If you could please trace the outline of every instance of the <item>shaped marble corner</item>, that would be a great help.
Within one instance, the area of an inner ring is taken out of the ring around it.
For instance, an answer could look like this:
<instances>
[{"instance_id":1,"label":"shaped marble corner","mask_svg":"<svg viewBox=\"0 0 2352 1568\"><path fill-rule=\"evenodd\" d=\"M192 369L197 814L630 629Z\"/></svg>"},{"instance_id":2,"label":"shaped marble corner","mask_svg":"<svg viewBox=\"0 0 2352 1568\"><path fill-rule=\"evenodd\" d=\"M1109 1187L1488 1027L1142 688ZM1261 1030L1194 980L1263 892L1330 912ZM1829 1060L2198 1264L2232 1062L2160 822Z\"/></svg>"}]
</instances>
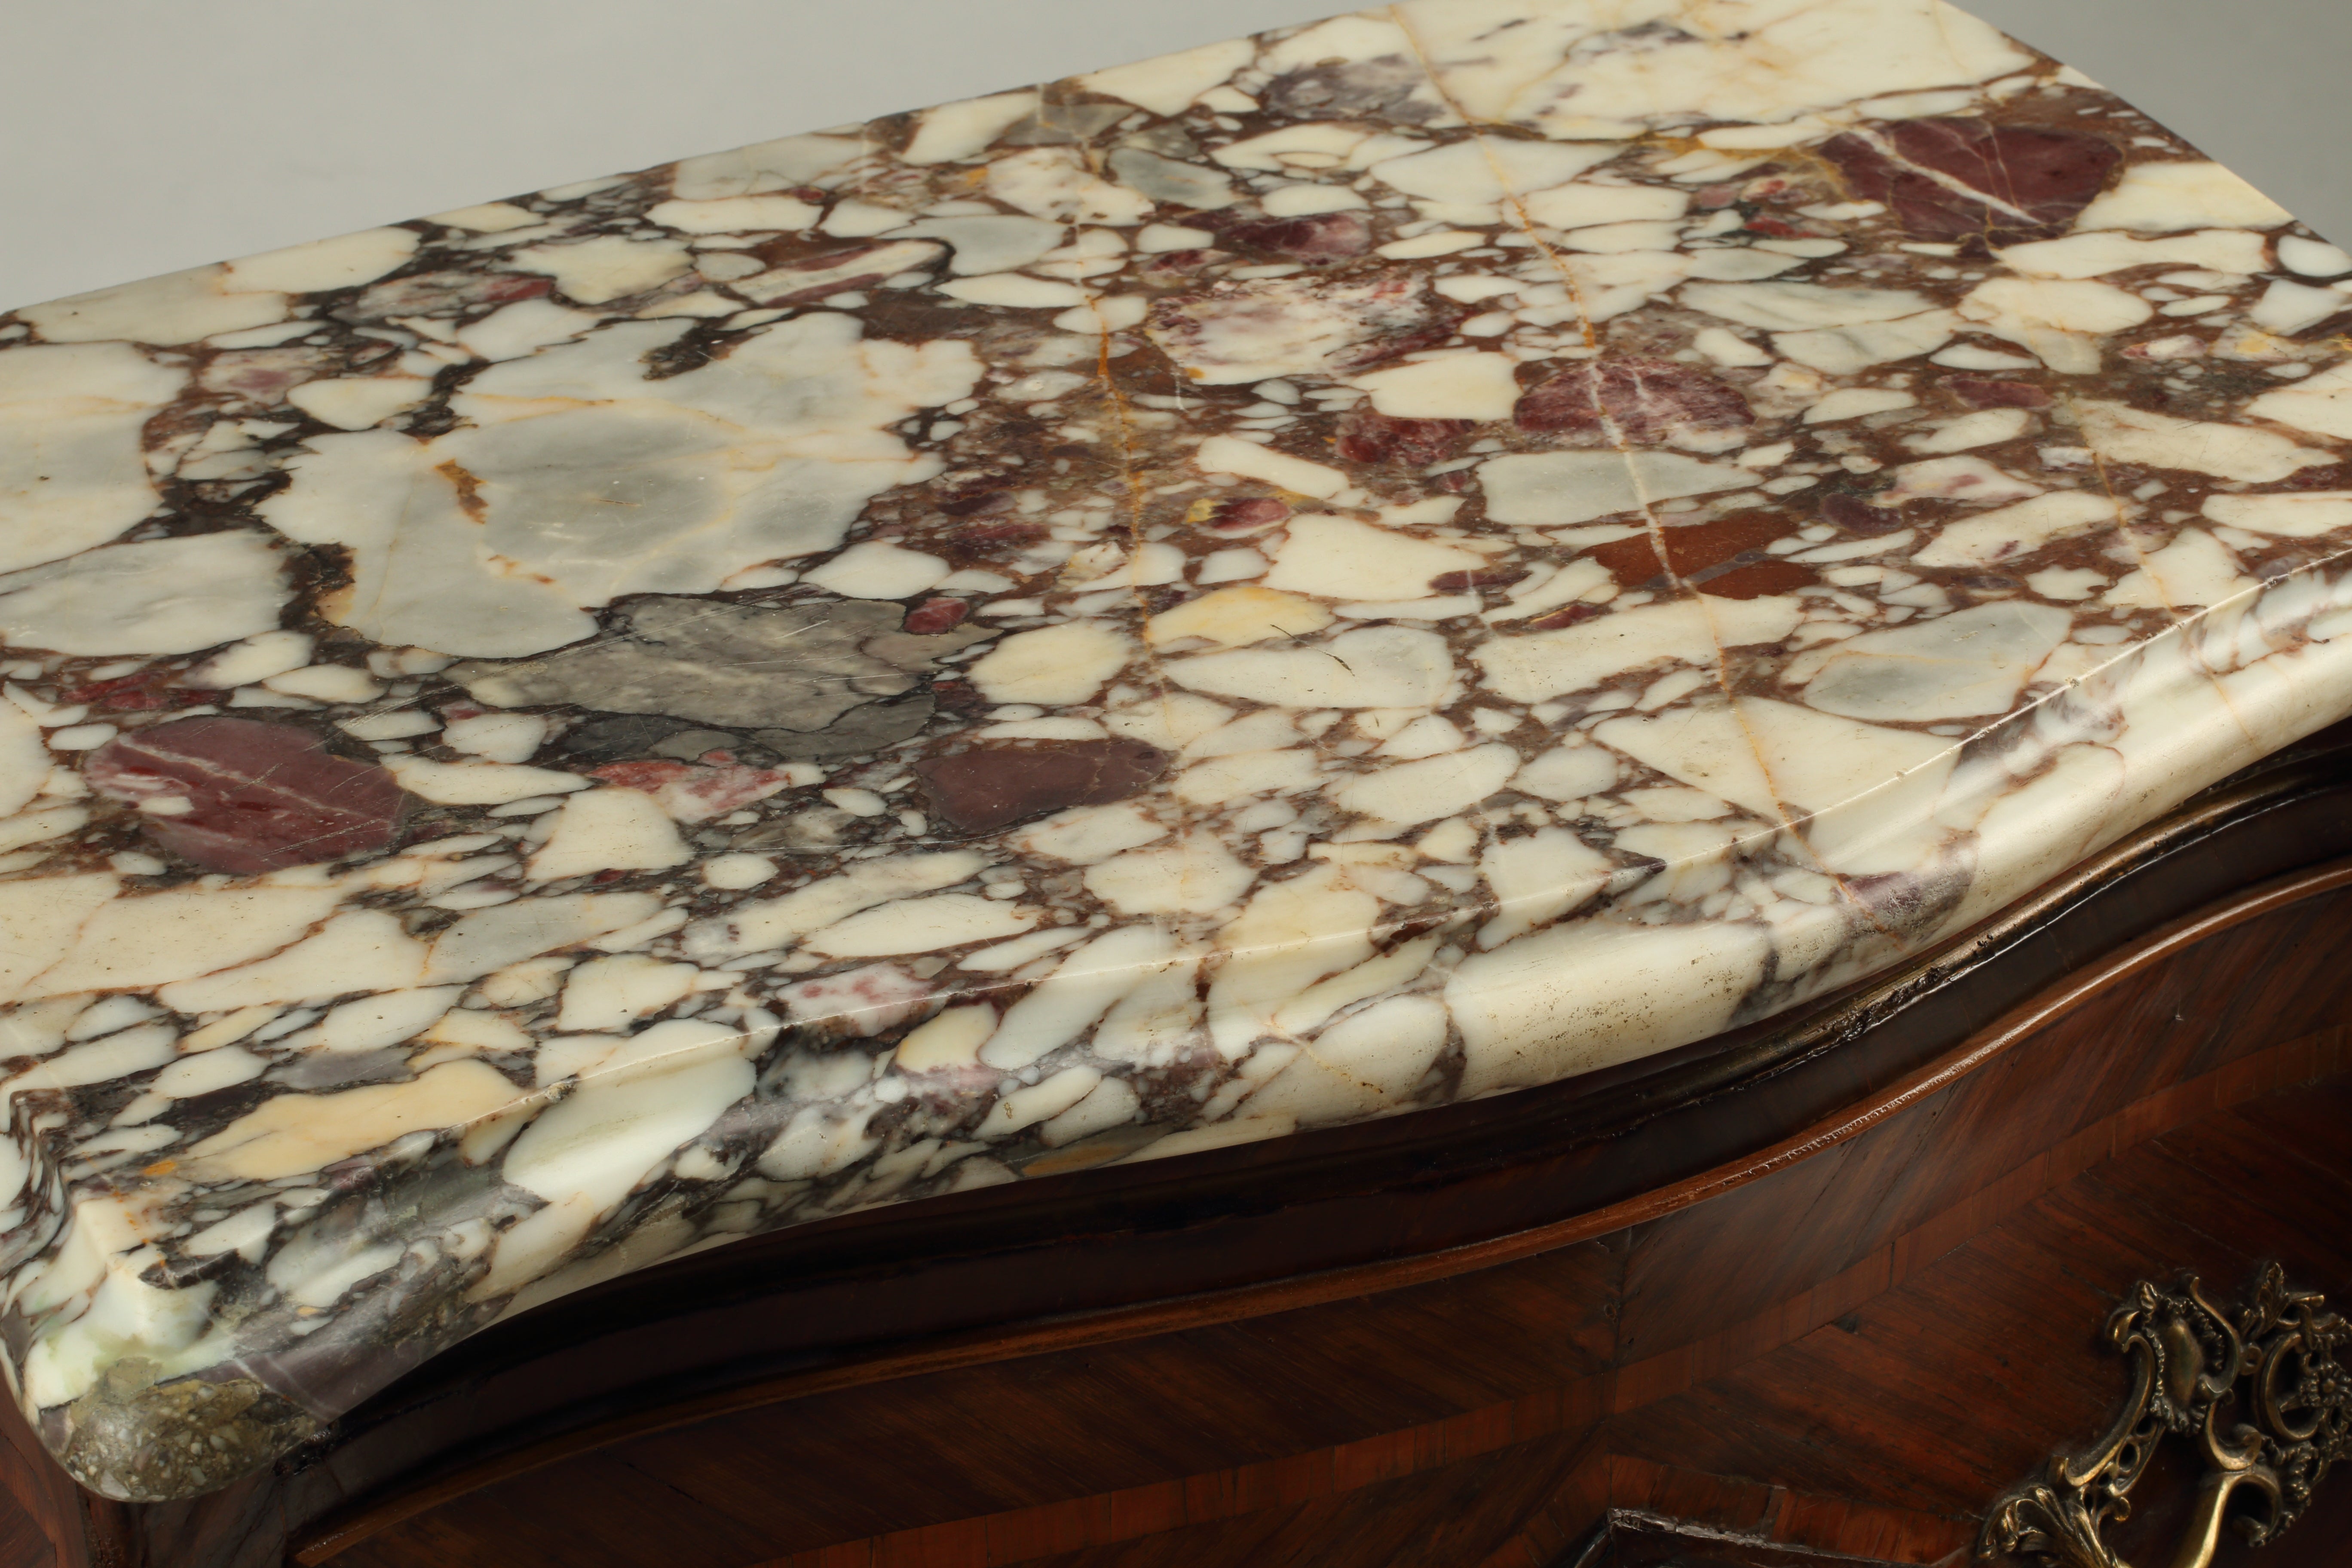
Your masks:
<instances>
[{"instance_id":1,"label":"shaped marble corner","mask_svg":"<svg viewBox=\"0 0 2352 1568\"><path fill-rule=\"evenodd\" d=\"M662 1258L851 1208L1193 1152L1548 1082L1693 1042L1852 982L1975 921L2235 767L2352 710L2352 258L2084 77L1928 0L1669 0L1627 14L1582 0L1418 0L1054 83L713 155L19 310L0 325L0 945L5 1369L26 1415L84 1485L121 1500L192 1496L269 1462L414 1364L504 1315Z\"/></svg>"}]
</instances>

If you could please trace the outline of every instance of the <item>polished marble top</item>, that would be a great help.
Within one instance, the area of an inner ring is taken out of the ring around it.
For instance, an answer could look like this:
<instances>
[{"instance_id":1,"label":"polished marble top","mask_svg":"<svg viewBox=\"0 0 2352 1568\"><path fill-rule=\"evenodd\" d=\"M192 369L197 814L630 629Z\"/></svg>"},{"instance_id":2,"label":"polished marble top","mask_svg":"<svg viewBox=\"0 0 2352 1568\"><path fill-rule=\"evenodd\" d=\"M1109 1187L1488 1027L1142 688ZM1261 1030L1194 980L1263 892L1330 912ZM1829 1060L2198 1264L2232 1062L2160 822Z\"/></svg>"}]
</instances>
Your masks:
<instances>
[{"instance_id":1,"label":"polished marble top","mask_svg":"<svg viewBox=\"0 0 2352 1568\"><path fill-rule=\"evenodd\" d=\"M1184 1153L1549 1082L1691 1043L1853 982L1972 923L2230 771L2352 710L2352 258L2086 79L1930 0L1416 0L1026 89L765 143L19 310L0 329L0 952L5 1373L44 1439L85 1485L131 1500L207 1490L295 1445L416 1362L509 1313L665 1257L862 1206Z\"/></svg>"}]
</instances>

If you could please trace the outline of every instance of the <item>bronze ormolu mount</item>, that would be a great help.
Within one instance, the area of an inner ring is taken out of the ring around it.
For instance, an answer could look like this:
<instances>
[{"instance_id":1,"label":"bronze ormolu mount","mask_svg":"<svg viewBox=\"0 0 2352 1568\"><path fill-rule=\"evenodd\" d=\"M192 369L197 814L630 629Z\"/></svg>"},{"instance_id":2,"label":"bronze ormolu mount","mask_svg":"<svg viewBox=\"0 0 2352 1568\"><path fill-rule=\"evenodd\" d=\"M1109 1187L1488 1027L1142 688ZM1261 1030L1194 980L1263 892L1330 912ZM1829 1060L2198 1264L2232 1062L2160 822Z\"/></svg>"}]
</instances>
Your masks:
<instances>
[{"instance_id":1,"label":"bronze ormolu mount","mask_svg":"<svg viewBox=\"0 0 2352 1568\"><path fill-rule=\"evenodd\" d=\"M2203 1462L2191 1518L2168 1568L2203 1568L2212 1561L2226 1519L2253 1545L2264 1544L2297 1520L2329 1466L2352 1457L2352 1375L2342 1360L2352 1345L2352 1326L2327 1310L2319 1293L2291 1290L2278 1264L2260 1270L2246 1305L2233 1318L2206 1300L2193 1276L2173 1294L2142 1280L2107 1321L2106 1336L2131 1361L2132 1389L2104 1436L2084 1449L2054 1455L2042 1477L2005 1492L1989 1511L1977 1550L1981 1559L2011 1553L2046 1568L2131 1568L2101 1539L2105 1526L2129 1518L2132 1490L2168 1433L2189 1438Z\"/></svg>"}]
</instances>

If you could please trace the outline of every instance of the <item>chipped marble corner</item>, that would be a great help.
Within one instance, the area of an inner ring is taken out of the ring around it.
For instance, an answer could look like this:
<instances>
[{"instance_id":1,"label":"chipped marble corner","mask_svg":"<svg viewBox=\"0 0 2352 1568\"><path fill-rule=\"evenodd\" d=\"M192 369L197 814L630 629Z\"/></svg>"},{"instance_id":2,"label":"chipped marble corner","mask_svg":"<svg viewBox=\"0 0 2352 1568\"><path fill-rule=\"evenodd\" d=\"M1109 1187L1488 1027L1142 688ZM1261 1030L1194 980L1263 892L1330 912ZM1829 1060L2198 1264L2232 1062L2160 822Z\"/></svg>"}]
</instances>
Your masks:
<instances>
[{"instance_id":1,"label":"chipped marble corner","mask_svg":"<svg viewBox=\"0 0 2352 1568\"><path fill-rule=\"evenodd\" d=\"M1691 0L1627 17L1585 0L1412 0L1049 84L751 146L22 309L0 321L0 1371L66 1468L111 1498L192 1496L302 1444L402 1372L499 1318L664 1258L852 1208L1205 1150L1544 1083L1692 1043L1863 977L1984 917L2230 771L2352 710L2352 258L2095 84L1933 0Z\"/></svg>"}]
</instances>

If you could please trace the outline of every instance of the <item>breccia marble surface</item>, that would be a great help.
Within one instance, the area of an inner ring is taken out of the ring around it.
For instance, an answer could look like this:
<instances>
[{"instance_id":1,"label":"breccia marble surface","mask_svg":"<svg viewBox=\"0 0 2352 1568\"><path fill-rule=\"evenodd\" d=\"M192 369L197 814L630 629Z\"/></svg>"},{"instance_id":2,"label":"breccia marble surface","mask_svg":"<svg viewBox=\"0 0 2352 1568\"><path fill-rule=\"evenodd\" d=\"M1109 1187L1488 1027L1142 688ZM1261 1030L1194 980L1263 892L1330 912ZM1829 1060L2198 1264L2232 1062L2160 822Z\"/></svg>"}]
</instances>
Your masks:
<instances>
[{"instance_id":1,"label":"breccia marble surface","mask_svg":"<svg viewBox=\"0 0 2352 1568\"><path fill-rule=\"evenodd\" d=\"M6 1376L45 1441L84 1485L124 1500L198 1493L290 1449L409 1366L507 1313L679 1252L861 1206L1185 1152L1552 1081L1693 1042L1855 980L1969 924L2228 772L2352 710L2351 258L2082 76L1928 0L1419 0L1024 90L759 145L21 310L1 326L0 887Z\"/></svg>"}]
</instances>

